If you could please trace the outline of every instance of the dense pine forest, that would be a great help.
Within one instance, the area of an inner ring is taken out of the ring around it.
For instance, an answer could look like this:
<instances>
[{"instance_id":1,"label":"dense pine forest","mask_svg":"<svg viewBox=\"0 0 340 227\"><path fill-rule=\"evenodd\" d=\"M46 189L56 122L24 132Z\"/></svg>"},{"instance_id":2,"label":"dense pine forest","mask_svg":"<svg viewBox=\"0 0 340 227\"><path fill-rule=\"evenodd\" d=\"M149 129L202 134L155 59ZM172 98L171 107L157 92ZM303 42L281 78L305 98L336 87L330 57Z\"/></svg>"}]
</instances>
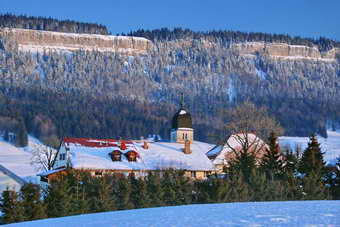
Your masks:
<instances>
[{"instance_id":1,"label":"dense pine forest","mask_svg":"<svg viewBox=\"0 0 340 227\"><path fill-rule=\"evenodd\" d=\"M150 31L138 30L127 35L142 36L152 40L154 47L147 55L130 56L92 51L75 51L71 53L57 52L20 52L15 43L10 40L2 39L0 53L0 131L13 131L17 133L31 133L49 144L58 144L59 139L64 136L90 137L137 138L151 134L159 134L164 138L168 138L171 117L177 109L181 92L185 94L185 106L192 113L196 140L215 142L216 135L222 135L225 110L245 101L250 101L259 106L266 106L270 114L276 118L284 128L286 135L306 136L316 132L327 137L326 128L339 128L340 104L339 98L340 92L340 58L334 61L322 61L303 59L295 59L285 60L259 54L252 58L242 56L230 48L231 43L250 41L279 42L311 46L316 45L323 51L339 46L339 42L323 38L317 40L279 35L225 31L195 32L184 29L161 29ZM19 27L67 32L108 34L107 29L102 26L69 21L59 21L48 18L38 18L22 16L2 15L2 26ZM19 145L26 144L24 139Z\"/></svg>"}]
</instances>

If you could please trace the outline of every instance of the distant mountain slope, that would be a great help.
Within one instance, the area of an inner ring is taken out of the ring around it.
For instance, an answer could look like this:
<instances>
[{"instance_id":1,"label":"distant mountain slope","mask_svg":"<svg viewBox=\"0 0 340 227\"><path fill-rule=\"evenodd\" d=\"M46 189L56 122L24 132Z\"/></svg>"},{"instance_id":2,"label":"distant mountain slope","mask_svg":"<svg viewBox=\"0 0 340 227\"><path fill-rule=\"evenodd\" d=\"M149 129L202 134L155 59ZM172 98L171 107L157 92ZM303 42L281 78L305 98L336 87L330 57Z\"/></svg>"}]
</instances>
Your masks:
<instances>
[{"instance_id":1,"label":"distant mountain slope","mask_svg":"<svg viewBox=\"0 0 340 227\"><path fill-rule=\"evenodd\" d=\"M87 51L83 48L69 53L50 51L29 53L20 51L20 44L14 39L2 38L3 47L0 51L0 93L0 104L11 111L20 114L24 118L28 131L40 138L53 135L59 137L68 136L113 137L137 138L153 133L160 134L164 139L169 137L170 117L176 110L181 92L185 95L186 108L192 113L196 139L211 142L216 142L217 137L223 137L224 111L246 100L253 102L259 106L266 106L271 114L278 120L285 129L286 136L307 136L314 132L327 136L326 128L330 124L336 128L340 127L340 58L337 52L340 45L337 41L321 38L317 40L279 35L225 31L197 32L180 29L162 29L150 31L137 31L130 34L147 38L154 42L146 54L136 56L109 52ZM44 123L52 127L54 132L45 130ZM85 39L80 41L80 45L89 45ZM0 108L0 116L5 115L4 111Z\"/></svg>"},{"instance_id":2,"label":"distant mountain slope","mask_svg":"<svg viewBox=\"0 0 340 227\"><path fill-rule=\"evenodd\" d=\"M233 203L217 204L193 205L153 208L109 212L74 216L59 218L54 218L7 225L10 226L40 227L61 226L67 227L80 226L84 227L111 226L117 226L121 227L126 226L166 226L186 226L190 227L199 226L295 226L337 226L340 222L340 201L288 201L286 202L255 202Z\"/></svg>"}]
</instances>

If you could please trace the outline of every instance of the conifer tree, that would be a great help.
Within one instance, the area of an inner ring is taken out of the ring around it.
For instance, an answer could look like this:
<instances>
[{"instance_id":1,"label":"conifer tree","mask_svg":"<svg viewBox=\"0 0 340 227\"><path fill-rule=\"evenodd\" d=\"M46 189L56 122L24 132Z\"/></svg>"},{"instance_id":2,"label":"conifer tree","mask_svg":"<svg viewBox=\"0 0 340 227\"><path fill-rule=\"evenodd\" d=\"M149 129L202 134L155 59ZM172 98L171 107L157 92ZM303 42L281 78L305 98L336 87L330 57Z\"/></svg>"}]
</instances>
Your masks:
<instances>
[{"instance_id":1,"label":"conifer tree","mask_svg":"<svg viewBox=\"0 0 340 227\"><path fill-rule=\"evenodd\" d=\"M280 153L280 150L279 145L277 141L277 137L273 131L268 139L269 143L268 148L266 148L266 152L263 157L262 160L261 164L261 168L266 174L269 179L274 180L274 178L277 178L283 175L283 164L282 157Z\"/></svg>"},{"instance_id":2,"label":"conifer tree","mask_svg":"<svg viewBox=\"0 0 340 227\"><path fill-rule=\"evenodd\" d=\"M283 163L283 170L285 179L293 177L295 177L295 176L297 172L300 158L299 157L299 153L296 153L300 150L299 149L298 147L295 153L292 150L288 149L284 152L283 153L284 162Z\"/></svg>"},{"instance_id":3,"label":"conifer tree","mask_svg":"<svg viewBox=\"0 0 340 227\"><path fill-rule=\"evenodd\" d=\"M16 146L20 147L24 147L27 146L28 142L28 139L26 127L24 122L22 118L19 119L19 120L17 132L16 139Z\"/></svg>"},{"instance_id":4,"label":"conifer tree","mask_svg":"<svg viewBox=\"0 0 340 227\"><path fill-rule=\"evenodd\" d=\"M61 217L69 215L72 213L72 195L70 192L71 188L64 176L60 175L54 180L50 182L47 190L47 194L45 199L43 200L46 204L46 208L48 217Z\"/></svg>"},{"instance_id":5,"label":"conifer tree","mask_svg":"<svg viewBox=\"0 0 340 227\"><path fill-rule=\"evenodd\" d=\"M249 182L250 177L253 170L256 169L256 160L255 155L251 152L244 151L240 151L232 161L230 161L228 171L230 175L238 174L242 173L243 179L247 182Z\"/></svg>"},{"instance_id":6,"label":"conifer tree","mask_svg":"<svg viewBox=\"0 0 340 227\"><path fill-rule=\"evenodd\" d=\"M330 171L329 178L328 176L330 187L330 191L331 189L333 199L338 200L340 199L340 156L337 160L336 164L333 169L333 171Z\"/></svg>"},{"instance_id":7,"label":"conifer tree","mask_svg":"<svg viewBox=\"0 0 340 227\"><path fill-rule=\"evenodd\" d=\"M170 206L174 205L177 205L176 197L176 193L174 189L174 184L171 175L172 170L169 170L165 171L161 182L162 182L163 200L165 204L166 205Z\"/></svg>"},{"instance_id":8,"label":"conifer tree","mask_svg":"<svg viewBox=\"0 0 340 227\"><path fill-rule=\"evenodd\" d=\"M24 209L19 199L18 193L12 190L6 189L7 190L3 191L0 199L0 210L3 214L2 213L2 218L3 222L9 224L7 223L20 222L25 220L24 212L25 213Z\"/></svg>"},{"instance_id":9,"label":"conifer tree","mask_svg":"<svg viewBox=\"0 0 340 227\"><path fill-rule=\"evenodd\" d=\"M108 176L104 176L100 178L99 177L98 192L98 197L97 197L99 201L97 210L95 210L101 212L105 211L109 211L116 210L117 209L115 201L115 196L114 198L112 184L110 184L110 181L112 181L112 177Z\"/></svg>"},{"instance_id":10,"label":"conifer tree","mask_svg":"<svg viewBox=\"0 0 340 227\"><path fill-rule=\"evenodd\" d=\"M320 200L329 199L329 193L327 189L321 179L320 176L319 172L316 172L312 171L306 176L302 179L303 185L303 199L308 200Z\"/></svg>"},{"instance_id":11,"label":"conifer tree","mask_svg":"<svg viewBox=\"0 0 340 227\"><path fill-rule=\"evenodd\" d=\"M146 184L143 179L137 179L134 177L130 177L131 187L132 189L130 198L132 203L133 203L135 208L145 208L150 206L150 201L148 197L147 188Z\"/></svg>"},{"instance_id":12,"label":"conifer tree","mask_svg":"<svg viewBox=\"0 0 340 227\"><path fill-rule=\"evenodd\" d=\"M268 200L268 182L266 176L266 175L259 171L253 170L249 180L249 183L251 198L252 201L264 201Z\"/></svg>"},{"instance_id":13,"label":"conifer tree","mask_svg":"<svg viewBox=\"0 0 340 227\"><path fill-rule=\"evenodd\" d=\"M162 197L163 199L163 193L161 184L161 180L159 174L150 172L147 177L146 179L147 185L147 195L150 201L152 207L153 206L158 207L163 205Z\"/></svg>"},{"instance_id":14,"label":"conifer tree","mask_svg":"<svg viewBox=\"0 0 340 227\"><path fill-rule=\"evenodd\" d=\"M243 173L241 172L237 172L230 176L230 184L229 199L227 199L231 202L238 202L249 201L251 197L250 192L249 186L246 182L243 176Z\"/></svg>"},{"instance_id":15,"label":"conifer tree","mask_svg":"<svg viewBox=\"0 0 340 227\"><path fill-rule=\"evenodd\" d=\"M116 196L116 200L117 208L120 210L131 209L135 208L134 207L130 200L131 192L131 186L127 178L125 177L123 177L119 179L118 183L118 187L117 187L115 192Z\"/></svg>"},{"instance_id":16,"label":"conifer tree","mask_svg":"<svg viewBox=\"0 0 340 227\"><path fill-rule=\"evenodd\" d=\"M47 217L46 213L45 206L41 200L41 190L39 186L34 184L29 183L21 187L20 192L20 196L22 201L21 204L24 208L24 213L26 221L27 220L33 220L45 218Z\"/></svg>"},{"instance_id":17,"label":"conifer tree","mask_svg":"<svg viewBox=\"0 0 340 227\"><path fill-rule=\"evenodd\" d=\"M304 174L308 175L312 173L312 172L315 174L319 172L320 176L324 176L325 172L325 162L323 158L324 153L321 151L320 144L318 143L316 135L312 135L310 138L310 143L309 141L308 146L304 152L301 158L301 160L299 166L299 171Z\"/></svg>"},{"instance_id":18,"label":"conifer tree","mask_svg":"<svg viewBox=\"0 0 340 227\"><path fill-rule=\"evenodd\" d=\"M229 184L226 180L222 179L212 179L210 180L209 181L209 191L210 197L209 195L210 201L208 202L213 202L218 203L227 202L229 198L230 190Z\"/></svg>"}]
</instances>

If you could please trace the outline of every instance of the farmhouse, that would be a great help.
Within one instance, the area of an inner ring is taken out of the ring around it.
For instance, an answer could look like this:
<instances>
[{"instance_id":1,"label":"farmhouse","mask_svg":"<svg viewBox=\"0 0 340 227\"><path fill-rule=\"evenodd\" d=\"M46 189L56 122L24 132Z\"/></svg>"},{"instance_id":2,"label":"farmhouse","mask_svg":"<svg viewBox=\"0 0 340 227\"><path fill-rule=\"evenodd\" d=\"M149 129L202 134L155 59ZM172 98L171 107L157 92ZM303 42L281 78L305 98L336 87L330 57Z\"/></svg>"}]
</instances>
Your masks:
<instances>
[{"instance_id":1,"label":"farmhouse","mask_svg":"<svg viewBox=\"0 0 340 227\"><path fill-rule=\"evenodd\" d=\"M194 140L194 131L192 127L192 121L190 113L183 108L183 103L178 111L177 111L172 120L172 128L170 134L171 141L125 140L103 139L79 138L64 138L59 149L53 170L40 174L43 181L47 182L55 176L58 172L65 171L70 168L89 171L94 176L101 176L104 174L129 175L133 175L137 177L143 177L151 171L163 171L167 169L183 170L186 176L197 179L204 179L210 174L215 172L215 168L213 164L205 154L215 146Z\"/></svg>"},{"instance_id":2,"label":"farmhouse","mask_svg":"<svg viewBox=\"0 0 340 227\"><path fill-rule=\"evenodd\" d=\"M252 133L241 133L235 134L229 137L224 145L217 145L210 150L206 154L207 156L212 162L216 168L217 173L222 173L224 166L228 166L230 161L235 158L236 154L237 153L243 150L247 150L247 152L253 153L257 161L261 159L265 153L268 145L256 135Z\"/></svg>"}]
</instances>

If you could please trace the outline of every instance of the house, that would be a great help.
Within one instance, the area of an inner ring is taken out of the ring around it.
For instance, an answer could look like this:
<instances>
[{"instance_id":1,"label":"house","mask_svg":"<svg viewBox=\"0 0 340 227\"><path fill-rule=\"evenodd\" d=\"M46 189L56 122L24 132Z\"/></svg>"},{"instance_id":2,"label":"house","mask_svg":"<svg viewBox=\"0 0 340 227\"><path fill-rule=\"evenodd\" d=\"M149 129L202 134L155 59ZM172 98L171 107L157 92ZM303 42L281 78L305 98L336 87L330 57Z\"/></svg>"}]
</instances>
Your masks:
<instances>
[{"instance_id":1,"label":"house","mask_svg":"<svg viewBox=\"0 0 340 227\"><path fill-rule=\"evenodd\" d=\"M215 146L210 144L193 140L194 132L192 125L192 121L190 113L184 109L182 104L181 108L177 111L172 120L172 128L170 133L171 141L124 140L104 139L78 138L64 138L59 149L53 170L40 174L43 181L47 182L55 176L58 172L65 171L70 168L89 171L94 176L100 176L104 174L129 175L133 175L137 177L143 177L151 171L159 172L168 169L183 170L186 176L197 179L204 179L210 174L215 172L215 167L205 153Z\"/></svg>"},{"instance_id":2,"label":"house","mask_svg":"<svg viewBox=\"0 0 340 227\"><path fill-rule=\"evenodd\" d=\"M248 151L254 153L256 160L260 160L265 153L268 146L266 143L253 133L240 133L236 134L230 136L224 144L225 145L217 145L210 150L206 153L207 157L212 161L216 169L217 173L222 173L224 167L229 165L229 162L235 158L237 152L241 151L248 148Z\"/></svg>"}]
</instances>

